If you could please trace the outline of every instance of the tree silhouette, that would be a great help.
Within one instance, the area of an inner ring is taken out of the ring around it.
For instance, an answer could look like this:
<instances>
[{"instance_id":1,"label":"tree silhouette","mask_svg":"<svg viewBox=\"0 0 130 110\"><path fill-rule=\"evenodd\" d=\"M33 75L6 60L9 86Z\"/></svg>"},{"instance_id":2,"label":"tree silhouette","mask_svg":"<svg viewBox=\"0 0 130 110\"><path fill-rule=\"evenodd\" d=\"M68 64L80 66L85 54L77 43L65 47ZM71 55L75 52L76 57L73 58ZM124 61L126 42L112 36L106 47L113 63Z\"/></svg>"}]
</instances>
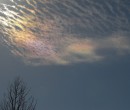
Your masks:
<instances>
[{"instance_id":1,"label":"tree silhouette","mask_svg":"<svg viewBox=\"0 0 130 110\"><path fill-rule=\"evenodd\" d=\"M3 100L1 102L0 106L0 110L35 110L36 108L36 102L32 96L29 96L29 93L30 91L27 87L23 81L20 77L17 77L14 81L9 87L7 91L7 94L5 94Z\"/></svg>"}]
</instances>

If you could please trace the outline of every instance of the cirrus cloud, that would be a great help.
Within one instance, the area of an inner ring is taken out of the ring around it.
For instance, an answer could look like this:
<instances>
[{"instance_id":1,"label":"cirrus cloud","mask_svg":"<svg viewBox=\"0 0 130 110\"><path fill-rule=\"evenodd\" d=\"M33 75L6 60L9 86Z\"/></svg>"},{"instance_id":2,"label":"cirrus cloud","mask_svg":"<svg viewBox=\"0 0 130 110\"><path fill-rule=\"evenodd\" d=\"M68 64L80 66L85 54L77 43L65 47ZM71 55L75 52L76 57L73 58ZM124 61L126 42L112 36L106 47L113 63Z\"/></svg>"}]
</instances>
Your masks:
<instances>
[{"instance_id":1,"label":"cirrus cloud","mask_svg":"<svg viewBox=\"0 0 130 110\"><path fill-rule=\"evenodd\" d=\"M1 3L0 14L0 32L4 35L3 39L9 47L11 52L15 55L23 59L25 63L35 65L50 65L55 64L64 65L81 62L93 62L100 61L108 57L108 55L103 53L104 51L113 50L116 55L129 54L130 50L130 40L128 36L130 31L126 31L129 29L129 21L127 17L124 17L125 13L121 10L125 4L118 6L120 2L114 2L118 10L117 9L115 12L112 4L108 2L104 3L107 8L106 10L102 11L104 5L96 2L88 0L84 4L83 0L79 5L79 2L74 0L70 1L68 0L64 1L54 0L21 0L17 1L13 0L10 0L10 3ZM117 18L112 15L114 12ZM126 10L128 10L127 5L125 6ZM117 14L117 11L121 12ZM117 19L120 15L121 17ZM106 14L106 12L110 12ZM123 30L125 27L125 31ZM124 34L127 33L127 35Z\"/></svg>"}]
</instances>

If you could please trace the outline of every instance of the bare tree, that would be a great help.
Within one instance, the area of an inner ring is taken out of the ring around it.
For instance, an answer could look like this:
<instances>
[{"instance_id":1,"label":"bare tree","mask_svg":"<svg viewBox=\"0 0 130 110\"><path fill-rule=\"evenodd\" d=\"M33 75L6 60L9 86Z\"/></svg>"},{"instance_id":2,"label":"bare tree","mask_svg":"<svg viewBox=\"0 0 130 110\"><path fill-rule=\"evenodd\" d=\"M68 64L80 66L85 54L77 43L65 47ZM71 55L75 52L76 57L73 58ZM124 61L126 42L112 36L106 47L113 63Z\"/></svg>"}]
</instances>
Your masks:
<instances>
[{"instance_id":1,"label":"bare tree","mask_svg":"<svg viewBox=\"0 0 130 110\"><path fill-rule=\"evenodd\" d=\"M0 110L35 110L36 106L36 102L32 96L29 96L29 94L30 90L26 87L26 84L22 81L20 77L17 77L14 81L9 87L7 91L7 94L5 94L0 106Z\"/></svg>"}]
</instances>

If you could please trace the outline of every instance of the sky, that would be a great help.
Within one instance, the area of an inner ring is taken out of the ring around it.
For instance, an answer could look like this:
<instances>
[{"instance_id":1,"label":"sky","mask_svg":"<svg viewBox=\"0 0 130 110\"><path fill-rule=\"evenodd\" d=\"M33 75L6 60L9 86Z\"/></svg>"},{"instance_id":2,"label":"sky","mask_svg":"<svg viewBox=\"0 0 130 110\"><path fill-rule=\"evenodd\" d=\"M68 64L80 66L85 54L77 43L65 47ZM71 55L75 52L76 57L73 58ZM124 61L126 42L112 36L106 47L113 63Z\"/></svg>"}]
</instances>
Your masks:
<instances>
[{"instance_id":1,"label":"sky","mask_svg":"<svg viewBox=\"0 0 130 110\"><path fill-rule=\"evenodd\" d=\"M129 8L130 4L129 0L64 0L0 0L0 97L1 99L8 86L9 82L18 76L22 77L31 89L31 93L38 100L37 110L130 110L130 73L129 75L130 69L129 67L130 63L130 10Z\"/></svg>"}]
</instances>

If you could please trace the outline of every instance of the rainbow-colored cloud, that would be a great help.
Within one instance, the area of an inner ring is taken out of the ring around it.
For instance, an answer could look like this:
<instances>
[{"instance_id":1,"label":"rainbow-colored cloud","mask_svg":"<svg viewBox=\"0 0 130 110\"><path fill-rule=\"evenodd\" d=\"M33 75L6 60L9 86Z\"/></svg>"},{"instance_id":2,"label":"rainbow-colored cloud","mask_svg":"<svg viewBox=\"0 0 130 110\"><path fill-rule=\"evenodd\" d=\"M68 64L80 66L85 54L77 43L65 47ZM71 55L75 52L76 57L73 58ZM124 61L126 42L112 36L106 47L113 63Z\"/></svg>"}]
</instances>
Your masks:
<instances>
[{"instance_id":1,"label":"rainbow-colored cloud","mask_svg":"<svg viewBox=\"0 0 130 110\"><path fill-rule=\"evenodd\" d=\"M80 62L93 62L98 61L104 58L105 56L101 54L97 53L99 49L104 49L111 48L116 50L117 51L130 51L130 47L128 38L120 35L112 35L106 38L99 38L87 37L89 36L82 37L82 34L76 34L67 30L69 29L70 31L70 26L77 25L75 22L79 22L77 19L73 21L73 18L69 17L68 21L66 16L61 12L55 10L58 10L57 7L56 3L57 3L61 2L57 0L20 0L18 1L14 0L10 0L9 4L5 3L1 3L0 14L0 23L1 27L0 30L3 34L3 39L10 48L11 52L15 55L22 58L26 64L40 65L61 64L65 65ZM56 9L49 8L48 4L52 5ZM67 8L67 1L63 3ZM80 25L84 26L81 21ZM69 28L67 28L67 25L69 24ZM42 5L40 6L38 8L38 5ZM59 14L60 16L56 15Z\"/></svg>"}]
</instances>

